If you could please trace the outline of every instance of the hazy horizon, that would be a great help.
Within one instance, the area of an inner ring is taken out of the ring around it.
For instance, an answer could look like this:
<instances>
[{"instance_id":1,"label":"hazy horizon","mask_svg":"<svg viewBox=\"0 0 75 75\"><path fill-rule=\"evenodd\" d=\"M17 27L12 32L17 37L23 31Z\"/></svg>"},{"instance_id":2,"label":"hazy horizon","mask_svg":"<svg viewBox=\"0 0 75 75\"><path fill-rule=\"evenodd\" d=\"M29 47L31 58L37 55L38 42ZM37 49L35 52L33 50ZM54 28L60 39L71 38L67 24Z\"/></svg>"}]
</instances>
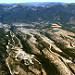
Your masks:
<instances>
[{"instance_id":1,"label":"hazy horizon","mask_svg":"<svg viewBox=\"0 0 75 75\"><path fill-rule=\"evenodd\" d=\"M75 0L58 0L60 1L56 0L0 0L0 3L4 3L8 4L13 3L26 3L39 2L54 2L67 3L75 3Z\"/></svg>"}]
</instances>

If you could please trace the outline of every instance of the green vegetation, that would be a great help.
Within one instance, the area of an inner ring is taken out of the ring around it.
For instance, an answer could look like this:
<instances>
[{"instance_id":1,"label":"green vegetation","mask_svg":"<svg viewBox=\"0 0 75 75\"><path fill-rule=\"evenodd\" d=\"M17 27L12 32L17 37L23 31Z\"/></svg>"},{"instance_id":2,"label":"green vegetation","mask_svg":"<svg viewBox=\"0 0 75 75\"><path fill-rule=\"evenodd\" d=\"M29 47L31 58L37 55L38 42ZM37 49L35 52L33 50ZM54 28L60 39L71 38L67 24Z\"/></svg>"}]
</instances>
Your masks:
<instances>
[{"instance_id":1,"label":"green vegetation","mask_svg":"<svg viewBox=\"0 0 75 75\"><path fill-rule=\"evenodd\" d=\"M7 34L2 27L1 29L0 27L0 68L1 66L0 70L0 74L3 75L10 75L10 73L6 65L5 60L6 59L8 55L6 51L6 46L9 38L6 37L6 33Z\"/></svg>"},{"instance_id":2,"label":"green vegetation","mask_svg":"<svg viewBox=\"0 0 75 75\"><path fill-rule=\"evenodd\" d=\"M50 45L44 41L43 40L39 35L35 34L34 33L34 37L38 40L36 40L39 44L35 46L40 50L43 50L44 48L48 49Z\"/></svg>"}]
</instances>

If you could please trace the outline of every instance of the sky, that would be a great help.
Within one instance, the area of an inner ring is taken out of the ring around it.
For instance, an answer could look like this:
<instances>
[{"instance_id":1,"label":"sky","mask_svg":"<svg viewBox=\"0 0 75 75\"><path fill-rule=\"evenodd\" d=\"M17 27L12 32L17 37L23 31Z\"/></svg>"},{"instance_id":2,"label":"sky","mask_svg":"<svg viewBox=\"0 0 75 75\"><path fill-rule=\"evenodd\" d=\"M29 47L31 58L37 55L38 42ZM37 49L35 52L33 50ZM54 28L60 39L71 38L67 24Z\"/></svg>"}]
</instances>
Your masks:
<instances>
[{"instance_id":1,"label":"sky","mask_svg":"<svg viewBox=\"0 0 75 75\"><path fill-rule=\"evenodd\" d=\"M19 3L32 2L60 2L71 3L75 3L75 0L0 0L0 3Z\"/></svg>"}]
</instances>

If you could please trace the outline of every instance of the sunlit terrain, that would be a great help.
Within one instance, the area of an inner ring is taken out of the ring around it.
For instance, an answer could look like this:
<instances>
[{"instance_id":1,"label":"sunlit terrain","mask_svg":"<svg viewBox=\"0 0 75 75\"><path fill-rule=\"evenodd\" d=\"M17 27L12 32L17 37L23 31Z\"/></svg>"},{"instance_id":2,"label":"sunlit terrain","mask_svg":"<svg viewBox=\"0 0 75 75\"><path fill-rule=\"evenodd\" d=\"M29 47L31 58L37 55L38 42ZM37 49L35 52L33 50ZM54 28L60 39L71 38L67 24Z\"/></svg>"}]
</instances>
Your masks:
<instances>
[{"instance_id":1,"label":"sunlit terrain","mask_svg":"<svg viewBox=\"0 0 75 75\"><path fill-rule=\"evenodd\" d=\"M56 4L46 3L47 4L37 5L38 6L32 5L34 6L22 4L17 5L1 5L0 10L1 8L0 14L1 12L0 19L0 75L74 75L75 73L75 21L75 9L73 8L75 5L75 4L64 4L64 5L57 3ZM61 9L63 10L61 14L60 8ZM71 7L70 8L70 9L67 8ZM70 11L71 9L72 11L72 12ZM4 13L1 13L2 12Z\"/></svg>"}]
</instances>

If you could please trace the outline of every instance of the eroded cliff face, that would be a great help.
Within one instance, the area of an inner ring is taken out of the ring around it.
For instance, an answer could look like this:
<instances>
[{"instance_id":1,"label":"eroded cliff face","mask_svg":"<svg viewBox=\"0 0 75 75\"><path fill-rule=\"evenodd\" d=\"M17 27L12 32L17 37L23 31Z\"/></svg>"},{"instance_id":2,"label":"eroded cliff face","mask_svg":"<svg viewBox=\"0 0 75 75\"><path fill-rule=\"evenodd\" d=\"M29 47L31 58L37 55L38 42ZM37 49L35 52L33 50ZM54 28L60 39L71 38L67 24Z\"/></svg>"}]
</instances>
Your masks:
<instances>
[{"instance_id":1,"label":"eroded cliff face","mask_svg":"<svg viewBox=\"0 0 75 75\"><path fill-rule=\"evenodd\" d=\"M36 27L35 23L37 22L31 23L31 28L29 28L30 26L30 24L19 24L19 27L15 22L15 24L11 26L7 25L2 25L0 28L1 31L0 32L1 41L0 44L1 44L0 49L0 57L1 61L0 68L1 66L0 75L74 75L75 73L75 33L62 28L63 25L62 24L54 23L47 21L49 22L41 22L37 23L39 26ZM5 69L2 69L3 68Z\"/></svg>"}]
</instances>

